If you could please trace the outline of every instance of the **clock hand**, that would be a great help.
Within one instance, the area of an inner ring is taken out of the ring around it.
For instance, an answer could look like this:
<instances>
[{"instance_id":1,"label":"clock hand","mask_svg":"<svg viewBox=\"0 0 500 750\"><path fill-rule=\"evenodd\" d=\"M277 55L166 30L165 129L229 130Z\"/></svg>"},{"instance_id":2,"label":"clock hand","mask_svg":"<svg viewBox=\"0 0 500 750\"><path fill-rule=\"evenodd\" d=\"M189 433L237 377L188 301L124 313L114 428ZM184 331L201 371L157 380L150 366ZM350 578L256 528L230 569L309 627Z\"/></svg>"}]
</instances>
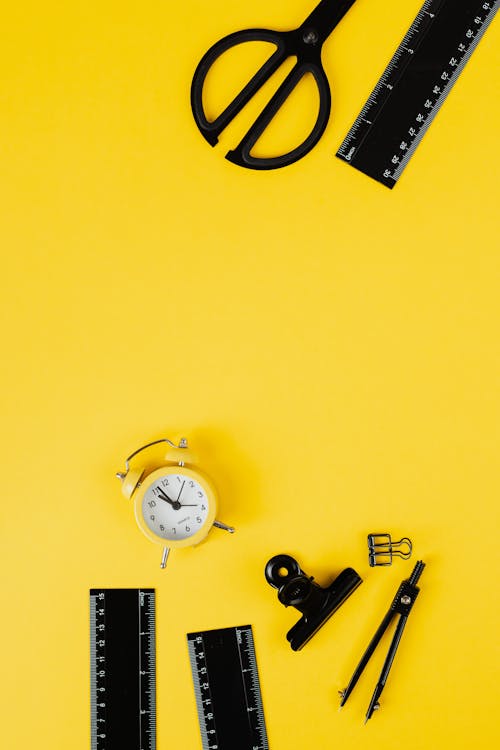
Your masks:
<instances>
[{"instance_id":1,"label":"clock hand","mask_svg":"<svg viewBox=\"0 0 500 750\"><path fill-rule=\"evenodd\" d=\"M171 504L176 501L171 500L161 488L157 488L161 498Z\"/></svg>"},{"instance_id":2,"label":"clock hand","mask_svg":"<svg viewBox=\"0 0 500 750\"><path fill-rule=\"evenodd\" d=\"M162 489L158 488L159 495L159 499L161 499L167 502L168 503L176 510L180 509L181 505L178 501L174 501L170 499Z\"/></svg>"},{"instance_id":3,"label":"clock hand","mask_svg":"<svg viewBox=\"0 0 500 750\"><path fill-rule=\"evenodd\" d=\"M185 483L185 479L184 482L182 484L177 500L177 502L179 502L182 492L184 488Z\"/></svg>"}]
</instances>

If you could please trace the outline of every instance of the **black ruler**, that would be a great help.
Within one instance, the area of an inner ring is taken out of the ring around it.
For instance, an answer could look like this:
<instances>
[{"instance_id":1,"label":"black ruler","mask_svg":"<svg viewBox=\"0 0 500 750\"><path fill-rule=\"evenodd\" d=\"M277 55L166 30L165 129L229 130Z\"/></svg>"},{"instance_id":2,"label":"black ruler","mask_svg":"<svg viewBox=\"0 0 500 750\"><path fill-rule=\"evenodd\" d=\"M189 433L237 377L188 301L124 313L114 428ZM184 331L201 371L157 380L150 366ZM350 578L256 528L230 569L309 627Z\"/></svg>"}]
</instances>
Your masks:
<instances>
[{"instance_id":1,"label":"black ruler","mask_svg":"<svg viewBox=\"0 0 500 750\"><path fill-rule=\"evenodd\" d=\"M156 672L155 649L155 589L90 589L91 678L91 750L156 750Z\"/></svg>"},{"instance_id":2,"label":"black ruler","mask_svg":"<svg viewBox=\"0 0 500 750\"><path fill-rule=\"evenodd\" d=\"M187 634L187 638L202 740L203 750L268 750L268 744L252 630L250 625Z\"/></svg>"},{"instance_id":3,"label":"black ruler","mask_svg":"<svg viewBox=\"0 0 500 750\"><path fill-rule=\"evenodd\" d=\"M500 0L426 0L426 1L338 151L337 156L390 188L394 186L432 121L496 13Z\"/></svg>"}]
</instances>

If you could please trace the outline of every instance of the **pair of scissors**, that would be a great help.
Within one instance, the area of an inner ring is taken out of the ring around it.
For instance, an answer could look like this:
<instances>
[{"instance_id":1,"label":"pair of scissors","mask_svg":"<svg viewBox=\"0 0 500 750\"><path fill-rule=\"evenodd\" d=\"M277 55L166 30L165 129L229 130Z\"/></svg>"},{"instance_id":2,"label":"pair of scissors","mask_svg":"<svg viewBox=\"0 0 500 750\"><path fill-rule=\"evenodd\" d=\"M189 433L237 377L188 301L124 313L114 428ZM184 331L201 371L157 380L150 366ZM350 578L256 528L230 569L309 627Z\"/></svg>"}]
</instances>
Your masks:
<instances>
[{"instance_id":1,"label":"pair of scissors","mask_svg":"<svg viewBox=\"0 0 500 750\"><path fill-rule=\"evenodd\" d=\"M356 0L321 0L315 9L297 29L285 32L254 28L233 33L221 39L208 50L198 65L193 78L191 90L191 105L196 124L204 137L213 147L218 141L219 135L267 81L289 57L295 57L296 61L293 67L236 148L227 152L226 159L243 167L260 170L279 168L293 163L307 154L316 144L321 137L328 123L331 107L331 95L327 77L321 62L321 50L323 44ZM253 41L271 42L276 46L276 50L219 116L211 122L206 117L202 100L203 87L210 68L221 55L234 46ZM252 149L273 118L304 76L308 73L312 75L319 91L319 109L316 121L311 132L301 144L285 154L272 157L258 157L251 154Z\"/></svg>"}]
</instances>

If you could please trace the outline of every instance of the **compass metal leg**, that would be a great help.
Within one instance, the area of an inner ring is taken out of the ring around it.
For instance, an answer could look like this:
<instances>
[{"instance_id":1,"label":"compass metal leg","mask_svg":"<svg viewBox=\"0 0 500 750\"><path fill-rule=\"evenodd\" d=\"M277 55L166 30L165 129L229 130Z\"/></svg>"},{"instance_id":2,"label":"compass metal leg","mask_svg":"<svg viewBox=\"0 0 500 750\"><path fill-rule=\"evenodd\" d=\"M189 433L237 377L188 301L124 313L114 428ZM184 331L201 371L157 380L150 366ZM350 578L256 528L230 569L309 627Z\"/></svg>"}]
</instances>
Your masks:
<instances>
[{"instance_id":1,"label":"compass metal leg","mask_svg":"<svg viewBox=\"0 0 500 750\"><path fill-rule=\"evenodd\" d=\"M340 693L341 697L340 707L344 706L360 677L364 669L368 663L374 651L381 639L395 614L395 611L389 610L385 616L375 634L371 640L356 669L347 687Z\"/></svg>"},{"instance_id":2,"label":"compass metal leg","mask_svg":"<svg viewBox=\"0 0 500 750\"><path fill-rule=\"evenodd\" d=\"M160 566L162 570L166 568L168 556L169 556L170 548L166 547L163 550L161 564Z\"/></svg>"},{"instance_id":3,"label":"compass metal leg","mask_svg":"<svg viewBox=\"0 0 500 750\"><path fill-rule=\"evenodd\" d=\"M215 520L213 524L216 527L226 531L230 533L234 533L235 532L235 528L227 525L223 523L216 520Z\"/></svg>"},{"instance_id":4,"label":"compass metal leg","mask_svg":"<svg viewBox=\"0 0 500 750\"><path fill-rule=\"evenodd\" d=\"M391 668L408 618L404 616L401 616L396 628L392 642L383 665L379 680L374 691L366 716L365 724L370 719L374 711L380 707L378 701L384 688Z\"/></svg>"}]
</instances>

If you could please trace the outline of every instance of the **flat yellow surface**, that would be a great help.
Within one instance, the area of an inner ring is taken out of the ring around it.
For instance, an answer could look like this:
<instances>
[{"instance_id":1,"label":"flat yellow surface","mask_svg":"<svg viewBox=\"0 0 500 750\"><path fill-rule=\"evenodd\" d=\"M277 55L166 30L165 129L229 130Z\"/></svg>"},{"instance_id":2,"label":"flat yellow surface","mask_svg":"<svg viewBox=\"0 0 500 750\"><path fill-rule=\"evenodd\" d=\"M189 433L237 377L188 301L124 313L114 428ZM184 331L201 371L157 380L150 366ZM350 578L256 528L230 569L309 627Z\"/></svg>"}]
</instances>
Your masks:
<instances>
[{"instance_id":1,"label":"flat yellow surface","mask_svg":"<svg viewBox=\"0 0 500 750\"><path fill-rule=\"evenodd\" d=\"M0 123L2 289L1 452L4 487L0 513L3 611L2 618L1 749L75 750L90 747L88 588L152 586L157 590L158 749L200 750L201 745L185 638L188 631L252 623L271 750L355 749L396 746L410 750L494 747L498 722L497 606L500 268L498 235L497 56L500 26L494 21L393 192L334 158L335 152L421 4L420 0L358 0L325 47L324 62L334 92L332 118L323 139L307 158L286 169L264 174L241 169L223 160L255 109L210 149L194 126L189 103L190 78L202 53L223 34L253 25L292 29L314 5L303 0L144 2L13 2L2 9ZM233 537L216 530L200 548L173 552L166 572L159 571L160 550L139 532L114 476L127 454L145 442L163 436L187 438L220 493L220 519L238 527ZM350 564L365 578L364 584L301 653L292 653L284 637L297 613L283 608L263 578L264 563L275 553L290 552L322 585ZM387 641L340 714L337 698L398 587L417 559L426 561L419 599L409 621L378 713L366 727L362 722ZM414 559L375 571L368 567L365 535L374 530L413 537ZM214 109L244 71L239 60L212 87ZM307 124L303 108L291 116L287 137ZM279 128L261 148L275 145Z\"/></svg>"}]
</instances>

